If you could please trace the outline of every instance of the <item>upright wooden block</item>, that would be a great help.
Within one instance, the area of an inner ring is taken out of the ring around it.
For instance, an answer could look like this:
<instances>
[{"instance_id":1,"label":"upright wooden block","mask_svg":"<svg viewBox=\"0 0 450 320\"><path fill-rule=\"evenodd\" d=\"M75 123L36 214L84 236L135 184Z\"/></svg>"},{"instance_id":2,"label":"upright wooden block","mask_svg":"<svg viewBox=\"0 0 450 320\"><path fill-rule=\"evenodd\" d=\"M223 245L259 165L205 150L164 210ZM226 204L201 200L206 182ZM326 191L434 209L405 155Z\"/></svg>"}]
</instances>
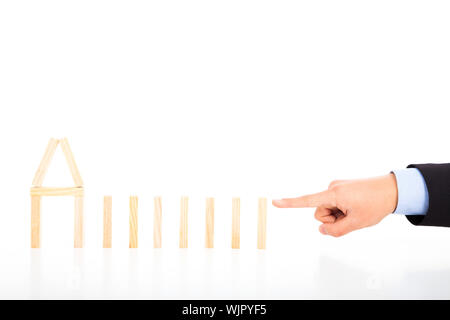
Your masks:
<instances>
[{"instance_id":1,"label":"upright wooden block","mask_svg":"<svg viewBox=\"0 0 450 320\"><path fill-rule=\"evenodd\" d=\"M180 209L181 207L180 214L180 218L179 247L182 248L188 248L188 197L183 197L181 198Z\"/></svg>"},{"instance_id":2,"label":"upright wooden block","mask_svg":"<svg viewBox=\"0 0 450 320\"><path fill-rule=\"evenodd\" d=\"M83 199L85 199L81 196L76 196L75 199L75 209L74 230L74 248L83 248L84 241L83 224Z\"/></svg>"},{"instance_id":3,"label":"upright wooden block","mask_svg":"<svg viewBox=\"0 0 450 320\"><path fill-rule=\"evenodd\" d=\"M240 249L240 198L233 198L232 201L232 245L231 243L232 249Z\"/></svg>"},{"instance_id":4,"label":"upright wooden block","mask_svg":"<svg viewBox=\"0 0 450 320\"><path fill-rule=\"evenodd\" d=\"M130 196L130 210L129 223L130 227L129 234L129 248L138 248L138 197L136 196Z\"/></svg>"},{"instance_id":5,"label":"upright wooden block","mask_svg":"<svg viewBox=\"0 0 450 320\"><path fill-rule=\"evenodd\" d=\"M110 196L104 196L104 202L103 223L103 248L111 248L112 246L112 197Z\"/></svg>"},{"instance_id":6,"label":"upright wooden block","mask_svg":"<svg viewBox=\"0 0 450 320\"><path fill-rule=\"evenodd\" d=\"M260 249L266 249L266 230L267 208L267 199L265 198L259 198L258 205L258 235L257 248Z\"/></svg>"},{"instance_id":7,"label":"upright wooden block","mask_svg":"<svg viewBox=\"0 0 450 320\"><path fill-rule=\"evenodd\" d=\"M40 248L40 221L41 201L41 197L39 196L31 196L31 248Z\"/></svg>"},{"instance_id":8,"label":"upright wooden block","mask_svg":"<svg viewBox=\"0 0 450 320\"><path fill-rule=\"evenodd\" d=\"M214 198L207 198L206 201L206 227L205 246L207 248L214 248Z\"/></svg>"},{"instance_id":9,"label":"upright wooden block","mask_svg":"<svg viewBox=\"0 0 450 320\"><path fill-rule=\"evenodd\" d=\"M154 248L161 248L162 246L162 204L161 197L155 197L154 200L154 214L153 235L153 244Z\"/></svg>"}]
</instances>

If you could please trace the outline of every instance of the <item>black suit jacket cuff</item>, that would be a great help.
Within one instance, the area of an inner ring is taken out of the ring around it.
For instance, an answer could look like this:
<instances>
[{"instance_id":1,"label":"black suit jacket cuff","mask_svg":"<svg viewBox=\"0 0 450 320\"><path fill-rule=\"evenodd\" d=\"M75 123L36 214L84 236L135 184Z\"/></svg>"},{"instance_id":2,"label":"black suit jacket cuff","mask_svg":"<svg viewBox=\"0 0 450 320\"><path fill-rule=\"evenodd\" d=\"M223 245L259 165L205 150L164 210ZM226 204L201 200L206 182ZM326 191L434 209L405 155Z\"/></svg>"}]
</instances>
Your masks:
<instances>
[{"instance_id":1,"label":"black suit jacket cuff","mask_svg":"<svg viewBox=\"0 0 450 320\"><path fill-rule=\"evenodd\" d=\"M426 215L406 215L407 219L414 225L429 226L441 226L450 227L450 164L412 164L407 167L410 168L417 168L421 173L425 180L429 196L429 206Z\"/></svg>"}]
</instances>

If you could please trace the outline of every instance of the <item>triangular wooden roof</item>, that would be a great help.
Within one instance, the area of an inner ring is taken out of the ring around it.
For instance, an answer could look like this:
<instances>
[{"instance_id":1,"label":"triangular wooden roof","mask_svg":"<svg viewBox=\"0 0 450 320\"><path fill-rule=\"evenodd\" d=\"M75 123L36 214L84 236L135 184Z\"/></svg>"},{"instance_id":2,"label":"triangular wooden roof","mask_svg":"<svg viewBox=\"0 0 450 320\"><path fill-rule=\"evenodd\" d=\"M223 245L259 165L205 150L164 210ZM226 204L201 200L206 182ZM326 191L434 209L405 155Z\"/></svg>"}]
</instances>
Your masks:
<instances>
[{"instance_id":1,"label":"triangular wooden roof","mask_svg":"<svg viewBox=\"0 0 450 320\"><path fill-rule=\"evenodd\" d=\"M48 143L47 148L32 182L33 187L41 187L46 174L58 145L60 145L67 162L69 168L75 185L75 187L83 187L83 181L79 172L76 164L70 147L67 138L59 139L61 140L51 138Z\"/></svg>"}]
</instances>

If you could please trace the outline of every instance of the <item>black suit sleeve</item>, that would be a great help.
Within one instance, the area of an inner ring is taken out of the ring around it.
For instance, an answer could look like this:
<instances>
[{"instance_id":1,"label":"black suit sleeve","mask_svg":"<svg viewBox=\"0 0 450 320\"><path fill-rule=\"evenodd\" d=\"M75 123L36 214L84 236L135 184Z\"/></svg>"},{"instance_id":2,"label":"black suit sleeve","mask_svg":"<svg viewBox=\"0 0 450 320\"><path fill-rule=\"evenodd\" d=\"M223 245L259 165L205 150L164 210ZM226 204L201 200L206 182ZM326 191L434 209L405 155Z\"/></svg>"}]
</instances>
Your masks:
<instances>
[{"instance_id":1,"label":"black suit sleeve","mask_svg":"<svg viewBox=\"0 0 450 320\"><path fill-rule=\"evenodd\" d=\"M425 216L421 215L406 215L407 219L414 225L429 226L437 226L450 227L450 163L444 164L412 164L407 167L410 168L417 168L421 173L425 180L429 196L429 207Z\"/></svg>"}]
</instances>

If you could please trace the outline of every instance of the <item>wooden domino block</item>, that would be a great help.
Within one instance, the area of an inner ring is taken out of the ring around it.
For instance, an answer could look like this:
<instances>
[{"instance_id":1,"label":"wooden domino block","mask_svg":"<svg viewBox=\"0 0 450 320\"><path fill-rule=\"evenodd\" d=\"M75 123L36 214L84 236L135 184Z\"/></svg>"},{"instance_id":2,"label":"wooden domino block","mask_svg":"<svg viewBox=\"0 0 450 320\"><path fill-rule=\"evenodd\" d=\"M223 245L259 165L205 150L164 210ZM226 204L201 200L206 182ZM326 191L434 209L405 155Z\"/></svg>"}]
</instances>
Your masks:
<instances>
[{"instance_id":1,"label":"wooden domino block","mask_svg":"<svg viewBox=\"0 0 450 320\"><path fill-rule=\"evenodd\" d=\"M130 196L130 201L129 205L130 205L129 227L129 248L138 248L138 197L136 196Z\"/></svg>"},{"instance_id":2,"label":"wooden domino block","mask_svg":"<svg viewBox=\"0 0 450 320\"><path fill-rule=\"evenodd\" d=\"M31 248L40 248L40 222L41 202L41 197L39 196L31 196Z\"/></svg>"},{"instance_id":3,"label":"wooden domino block","mask_svg":"<svg viewBox=\"0 0 450 320\"><path fill-rule=\"evenodd\" d=\"M232 201L232 245L231 243L232 249L240 249L240 198L233 198Z\"/></svg>"},{"instance_id":4,"label":"wooden domino block","mask_svg":"<svg viewBox=\"0 0 450 320\"><path fill-rule=\"evenodd\" d=\"M257 247L259 249L266 249L266 230L267 208L267 199L265 198L259 198L258 205L258 229L257 236L258 234Z\"/></svg>"},{"instance_id":5,"label":"wooden domino block","mask_svg":"<svg viewBox=\"0 0 450 320\"><path fill-rule=\"evenodd\" d=\"M207 198L206 201L206 227L205 246L207 248L214 248L214 198Z\"/></svg>"},{"instance_id":6,"label":"wooden domino block","mask_svg":"<svg viewBox=\"0 0 450 320\"><path fill-rule=\"evenodd\" d=\"M72 196L81 197L84 195L84 191L83 187L33 187L31 188L30 189L30 195L33 196Z\"/></svg>"},{"instance_id":7,"label":"wooden domino block","mask_svg":"<svg viewBox=\"0 0 450 320\"><path fill-rule=\"evenodd\" d=\"M104 202L103 223L103 248L111 248L112 246L112 197L110 196L104 196Z\"/></svg>"},{"instance_id":8,"label":"wooden domino block","mask_svg":"<svg viewBox=\"0 0 450 320\"><path fill-rule=\"evenodd\" d=\"M76 196L74 202L75 202L74 233L74 248L83 248L84 241L83 224L83 208L84 198L81 196Z\"/></svg>"},{"instance_id":9,"label":"wooden domino block","mask_svg":"<svg viewBox=\"0 0 450 320\"><path fill-rule=\"evenodd\" d=\"M188 197L183 197L181 198L180 207L180 217L179 246L181 248L188 248Z\"/></svg>"},{"instance_id":10,"label":"wooden domino block","mask_svg":"<svg viewBox=\"0 0 450 320\"><path fill-rule=\"evenodd\" d=\"M154 214L153 235L153 244L154 248L161 248L162 246L162 202L161 197L155 197L154 200Z\"/></svg>"}]
</instances>

